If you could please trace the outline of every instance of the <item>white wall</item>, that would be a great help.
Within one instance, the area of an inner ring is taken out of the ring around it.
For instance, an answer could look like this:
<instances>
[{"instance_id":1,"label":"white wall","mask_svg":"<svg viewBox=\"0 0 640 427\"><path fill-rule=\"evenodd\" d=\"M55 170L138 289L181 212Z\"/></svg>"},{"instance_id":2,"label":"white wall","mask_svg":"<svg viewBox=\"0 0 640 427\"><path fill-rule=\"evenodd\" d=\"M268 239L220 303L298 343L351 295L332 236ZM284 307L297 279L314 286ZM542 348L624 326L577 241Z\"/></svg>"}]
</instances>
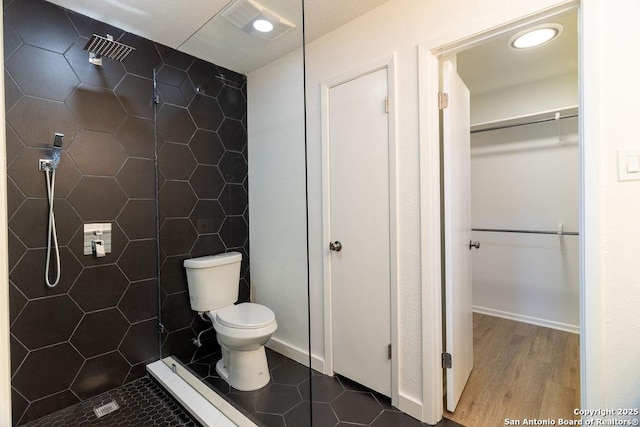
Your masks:
<instances>
[{"instance_id":1,"label":"white wall","mask_svg":"<svg viewBox=\"0 0 640 427\"><path fill-rule=\"evenodd\" d=\"M247 76L248 102L249 219L250 223L249 237L252 301L265 305L274 311L279 327L268 346L302 363L308 363L308 328L305 175L304 104L303 100L304 88L302 55L299 50Z\"/></svg>"},{"instance_id":2,"label":"white wall","mask_svg":"<svg viewBox=\"0 0 640 427\"><path fill-rule=\"evenodd\" d=\"M574 118L562 120L562 143L558 139L556 122L550 122L471 134L471 206L472 228L557 231L557 224L563 224L564 231L578 231L579 181L578 120ZM550 235L483 232L473 231L472 238L481 242L481 248L472 252L473 303L475 311L575 332L579 331L579 292L578 237Z\"/></svg>"},{"instance_id":3,"label":"white wall","mask_svg":"<svg viewBox=\"0 0 640 427\"><path fill-rule=\"evenodd\" d=\"M551 111L578 105L578 76L577 68L574 72L560 75L550 78L531 82L517 86L489 92L477 95L471 93L471 123L473 124L503 120L509 118L520 117L535 113Z\"/></svg>"},{"instance_id":4,"label":"white wall","mask_svg":"<svg viewBox=\"0 0 640 427\"><path fill-rule=\"evenodd\" d=\"M585 195L586 213L584 223L586 228L585 277L586 292L584 296L586 304L585 319L587 347L581 361L588 364L586 407L597 408L640 407L640 341L637 337L640 330L640 266L637 243L640 239L640 181L621 182L617 180L617 150L623 148L640 149L640 137L638 131L638 102L640 95L637 72L640 67L640 56L631 54L630 41L640 40L640 3L636 0L617 0L612 2L600 0L583 0L583 75Z\"/></svg>"},{"instance_id":5,"label":"white wall","mask_svg":"<svg viewBox=\"0 0 640 427\"><path fill-rule=\"evenodd\" d=\"M562 119L559 129L556 121L471 134L472 227L555 231L558 224L563 224L565 231L578 231L579 181L578 118ZM579 274L578 237L480 232L473 232L473 239L481 241L481 249L472 253L473 269L473 303L475 311L575 332L579 331ZM470 97L472 123L493 122L560 110L578 105L578 75L576 62L576 71ZM554 117L552 112L545 117Z\"/></svg>"}]
</instances>

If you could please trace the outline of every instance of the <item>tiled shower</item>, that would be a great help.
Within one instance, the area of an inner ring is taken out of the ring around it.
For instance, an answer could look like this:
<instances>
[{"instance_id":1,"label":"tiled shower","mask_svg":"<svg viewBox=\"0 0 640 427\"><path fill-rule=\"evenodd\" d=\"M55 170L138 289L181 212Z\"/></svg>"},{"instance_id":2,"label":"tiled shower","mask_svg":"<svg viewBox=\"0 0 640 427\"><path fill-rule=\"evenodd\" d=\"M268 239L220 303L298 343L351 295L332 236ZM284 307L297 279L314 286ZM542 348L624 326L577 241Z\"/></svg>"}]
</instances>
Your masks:
<instances>
[{"instance_id":1,"label":"tiled shower","mask_svg":"<svg viewBox=\"0 0 640 427\"><path fill-rule=\"evenodd\" d=\"M220 351L212 333L203 334L203 347L197 347L190 341L209 326L190 309L182 262L185 258L234 250L244 254L239 300L249 300L247 179L246 80L241 75L40 0L4 1L4 30L7 142L12 396L14 425L22 424L145 376L145 365L162 355L175 355L186 363ZM49 158L54 131L65 134L61 163L57 173L55 208L62 267L61 284L49 290L44 283L47 225L47 200L44 174L37 169L38 158ZM83 46L93 33L111 36L137 49L122 63L105 58L101 68L90 64ZM83 223L112 223L113 251L102 258L83 255ZM154 69L157 89L154 99Z\"/></svg>"}]
</instances>

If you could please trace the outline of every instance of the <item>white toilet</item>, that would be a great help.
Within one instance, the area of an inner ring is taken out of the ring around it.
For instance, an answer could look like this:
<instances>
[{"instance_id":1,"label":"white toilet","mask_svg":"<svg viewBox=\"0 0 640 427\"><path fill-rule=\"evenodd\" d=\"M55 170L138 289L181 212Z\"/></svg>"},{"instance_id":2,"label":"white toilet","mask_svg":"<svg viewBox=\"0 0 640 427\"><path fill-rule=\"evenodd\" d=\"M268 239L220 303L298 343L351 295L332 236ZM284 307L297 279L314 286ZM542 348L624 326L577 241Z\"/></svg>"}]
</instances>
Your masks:
<instances>
[{"instance_id":1,"label":"white toilet","mask_svg":"<svg viewBox=\"0 0 640 427\"><path fill-rule=\"evenodd\" d=\"M245 391L257 390L269 383L270 377L264 345L276 330L277 326L274 313L268 308L259 304L249 303L234 304L237 300L239 286L240 270L242 255L236 251L221 254L188 259L184 261L187 277L191 308L198 312L204 312L211 319L217 335L217 339L222 348L222 359L217 362L216 371L229 385L238 390Z\"/></svg>"}]
</instances>

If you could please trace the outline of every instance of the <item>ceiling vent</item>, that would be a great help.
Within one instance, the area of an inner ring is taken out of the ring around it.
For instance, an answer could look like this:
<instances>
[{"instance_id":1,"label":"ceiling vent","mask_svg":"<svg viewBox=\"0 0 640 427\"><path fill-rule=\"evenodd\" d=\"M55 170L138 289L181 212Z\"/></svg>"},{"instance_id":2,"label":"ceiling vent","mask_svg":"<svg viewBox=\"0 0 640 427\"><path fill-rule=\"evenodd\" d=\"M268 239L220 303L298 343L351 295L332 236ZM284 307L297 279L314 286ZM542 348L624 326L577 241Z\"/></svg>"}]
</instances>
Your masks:
<instances>
[{"instance_id":1,"label":"ceiling vent","mask_svg":"<svg viewBox=\"0 0 640 427\"><path fill-rule=\"evenodd\" d=\"M248 33L267 40L274 40L294 28L294 24L283 18L272 11L253 0L236 0L229 4L229 6L222 12L222 16L239 28ZM258 20L262 20L270 22L273 26L272 30L268 32L263 32L255 29L253 23Z\"/></svg>"}]
</instances>

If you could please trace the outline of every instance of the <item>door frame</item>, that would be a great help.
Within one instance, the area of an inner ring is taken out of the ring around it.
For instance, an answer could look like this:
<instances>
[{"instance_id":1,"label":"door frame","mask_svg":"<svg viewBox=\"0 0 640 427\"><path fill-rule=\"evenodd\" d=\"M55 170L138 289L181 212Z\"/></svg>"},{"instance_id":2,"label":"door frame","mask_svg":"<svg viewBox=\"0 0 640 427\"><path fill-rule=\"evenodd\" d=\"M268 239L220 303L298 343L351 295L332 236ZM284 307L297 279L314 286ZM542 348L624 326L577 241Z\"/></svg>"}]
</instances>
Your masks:
<instances>
[{"instance_id":1,"label":"door frame","mask_svg":"<svg viewBox=\"0 0 640 427\"><path fill-rule=\"evenodd\" d=\"M445 232L442 226L442 194L441 169L448 166L440 163L440 142L441 124L439 120L438 99L439 84L441 77L440 60L449 56L476 46L505 33L529 26L577 10L580 30L582 19L582 11L577 0L570 0L564 3L525 17L431 49L418 45L419 126L421 259L422 321L423 401L422 422L435 423L441 419L444 412L444 378L442 365L443 341L443 275L441 242ZM580 188L579 204L580 312L580 391L582 406L585 406L588 375L587 370L591 371L586 355L588 349L598 343L588 340L593 338L587 334L587 313L599 312L595 299L586 300L586 293L597 293L593 283L590 288L586 288L585 237L585 181L585 136L583 99L584 87L584 59L581 51L583 35L581 31L578 35L579 112Z\"/></svg>"},{"instance_id":2,"label":"door frame","mask_svg":"<svg viewBox=\"0 0 640 427\"><path fill-rule=\"evenodd\" d=\"M321 95L322 179L322 268L324 331L324 374L334 375L333 362L332 312L331 251L327 248L331 239L330 206L330 179L329 100L331 88L358 78L366 74L387 68L388 108L389 176L389 228L390 246L389 250L390 278L390 326L392 350L391 369L391 397L392 405L399 407L399 395L398 372L399 366L398 299L398 269L397 184L396 110L395 97L395 71L396 55L393 55L359 66L325 81L320 84Z\"/></svg>"}]
</instances>

